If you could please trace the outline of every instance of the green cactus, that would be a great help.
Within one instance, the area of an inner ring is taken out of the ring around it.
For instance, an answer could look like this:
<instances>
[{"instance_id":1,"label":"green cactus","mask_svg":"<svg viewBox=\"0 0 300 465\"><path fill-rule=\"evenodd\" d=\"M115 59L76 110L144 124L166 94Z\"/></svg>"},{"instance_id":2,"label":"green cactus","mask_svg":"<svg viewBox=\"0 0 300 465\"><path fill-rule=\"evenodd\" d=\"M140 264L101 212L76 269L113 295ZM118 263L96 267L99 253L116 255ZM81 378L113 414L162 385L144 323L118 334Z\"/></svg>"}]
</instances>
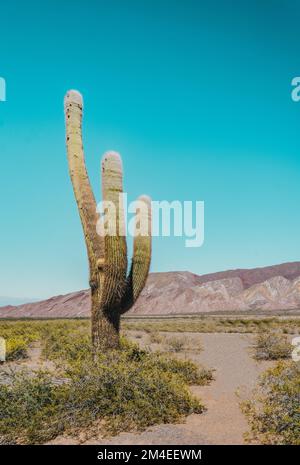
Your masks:
<instances>
[{"instance_id":1,"label":"green cactus","mask_svg":"<svg viewBox=\"0 0 300 465\"><path fill-rule=\"evenodd\" d=\"M82 113L83 105L82 96L77 91L71 90L65 96L66 140L70 175L83 228L89 261L91 297L92 340L95 351L118 347L119 343L120 316L132 307L145 285L149 270L151 258L151 201L149 197L142 196L138 199L145 208L140 209L139 221L146 224L146 232L140 233L137 224L134 240L134 251L130 271L127 277L127 251L126 238L124 232L124 212L122 202L119 195L123 192L122 179L122 162L119 154L112 152L106 153L102 160L102 196L104 201L111 202L116 208L116 232L112 235L110 217L105 217L106 224L100 218L86 169L82 141ZM103 233L99 235L99 227Z\"/></svg>"}]
</instances>

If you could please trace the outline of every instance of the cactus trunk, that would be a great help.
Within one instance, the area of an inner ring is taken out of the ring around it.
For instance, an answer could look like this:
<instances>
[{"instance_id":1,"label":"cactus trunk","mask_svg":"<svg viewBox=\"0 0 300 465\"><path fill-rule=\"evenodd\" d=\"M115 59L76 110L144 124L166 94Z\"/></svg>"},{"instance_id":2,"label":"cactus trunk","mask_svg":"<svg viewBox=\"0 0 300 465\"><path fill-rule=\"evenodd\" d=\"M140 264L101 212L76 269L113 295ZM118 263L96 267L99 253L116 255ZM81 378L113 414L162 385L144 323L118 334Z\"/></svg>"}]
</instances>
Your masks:
<instances>
[{"instance_id":1,"label":"cactus trunk","mask_svg":"<svg viewBox=\"0 0 300 465\"><path fill-rule=\"evenodd\" d=\"M65 98L66 140L70 175L84 233L89 262L90 276L91 300L92 341L95 352L119 347L120 316L131 308L137 299L145 284L149 271L151 256L151 200L144 195L138 199L139 220L136 224L136 233L134 239L134 252L130 271L127 277L127 248L124 227L124 214L121 195L123 191L123 177L121 157L115 152L109 152L104 155L102 162L102 196L107 205L112 206L113 210L108 209L108 214L105 221L99 217L94 196L90 184L85 164L82 139L82 114L83 104L81 95L76 91L69 91ZM140 231L141 222L147 227ZM112 212L116 213L115 217Z\"/></svg>"},{"instance_id":2,"label":"cactus trunk","mask_svg":"<svg viewBox=\"0 0 300 465\"><path fill-rule=\"evenodd\" d=\"M96 352L100 351L104 351L108 349L114 349L119 347L120 316L118 311L107 314L104 313L101 308L101 303L98 298L92 297L91 312L91 323L92 341L93 347Z\"/></svg>"}]
</instances>

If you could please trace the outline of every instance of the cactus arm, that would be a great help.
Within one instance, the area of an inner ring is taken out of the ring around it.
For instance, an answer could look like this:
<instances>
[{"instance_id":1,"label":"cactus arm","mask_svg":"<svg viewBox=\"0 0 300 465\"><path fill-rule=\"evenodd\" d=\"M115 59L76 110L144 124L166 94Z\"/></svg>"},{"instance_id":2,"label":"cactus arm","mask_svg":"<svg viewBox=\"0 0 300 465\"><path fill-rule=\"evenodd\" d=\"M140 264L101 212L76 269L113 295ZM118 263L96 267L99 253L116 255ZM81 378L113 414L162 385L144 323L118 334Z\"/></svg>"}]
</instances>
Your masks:
<instances>
[{"instance_id":1,"label":"cactus arm","mask_svg":"<svg viewBox=\"0 0 300 465\"><path fill-rule=\"evenodd\" d=\"M79 92L71 90L66 94L64 102L65 109L66 131L66 141L69 167L70 175L77 204L84 232L89 258L90 264L104 257L104 240L97 235L96 226L99 216L96 210L96 202L91 187L85 164L82 139L82 116L83 102L81 94Z\"/></svg>"},{"instance_id":2,"label":"cactus arm","mask_svg":"<svg viewBox=\"0 0 300 465\"><path fill-rule=\"evenodd\" d=\"M117 307L119 307L121 299L124 293L125 287L127 268L127 249L125 233L124 211L122 199L123 189L123 173L121 157L117 152L108 152L103 156L102 163L102 196L106 210L104 217L105 221L106 231L104 238L105 242L105 259L99 266L103 268L104 278L104 284L102 294L102 303L105 308L109 308L113 311L117 311Z\"/></svg>"},{"instance_id":3,"label":"cactus arm","mask_svg":"<svg viewBox=\"0 0 300 465\"><path fill-rule=\"evenodd\" d=\"M126 281L126 289L121 304L121 314L126 313L133 305L136 301L144 287L149 273L151 258L151 199L146 196L142 196L137 200L144 202L148 208L141 210L141 214L140 221L147 225L147 234L143 235L135 233L133 256L130 271Z\"/></svg>"}]
</instances>

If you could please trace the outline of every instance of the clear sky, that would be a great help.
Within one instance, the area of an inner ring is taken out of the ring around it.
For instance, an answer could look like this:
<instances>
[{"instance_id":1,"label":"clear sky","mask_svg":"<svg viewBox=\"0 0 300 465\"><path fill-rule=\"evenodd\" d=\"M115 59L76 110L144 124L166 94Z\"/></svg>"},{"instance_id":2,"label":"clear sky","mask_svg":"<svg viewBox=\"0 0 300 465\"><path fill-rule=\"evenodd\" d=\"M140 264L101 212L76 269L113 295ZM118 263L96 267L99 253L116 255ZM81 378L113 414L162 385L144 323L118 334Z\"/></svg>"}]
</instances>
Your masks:
<instances>
[{"instance_id":1,"label":"clear sky","mask_svg":"<svg viewBox=\"0 0 300 465\"><path fill-rule=\"evenodd\" d=\"M63 96L70 87L80 90L85 99L84 140L87 164L96 195L100 201L100 159L104 151L113 149L121 152L125 173L125 188L131 200L145 192L155 200L205 200L205 244L200 248L185 248L183 238L155 238L153 246L152 271L188 270L201 274L230 268L262 266L300 259L299 233L300 229L300 104L291 100L291 79L300 75L300 48L299 41L300 5L298 1L256 0L243 1L149 0L82 0L20 1L1 1L0 54L0 75L6 79L8 101L0 103L0 195L1 203L0 270L0 295L16 297L45 297L88 287L88 274L85 246L67 168L64 128Z\"/></svg>"}]
</instances>

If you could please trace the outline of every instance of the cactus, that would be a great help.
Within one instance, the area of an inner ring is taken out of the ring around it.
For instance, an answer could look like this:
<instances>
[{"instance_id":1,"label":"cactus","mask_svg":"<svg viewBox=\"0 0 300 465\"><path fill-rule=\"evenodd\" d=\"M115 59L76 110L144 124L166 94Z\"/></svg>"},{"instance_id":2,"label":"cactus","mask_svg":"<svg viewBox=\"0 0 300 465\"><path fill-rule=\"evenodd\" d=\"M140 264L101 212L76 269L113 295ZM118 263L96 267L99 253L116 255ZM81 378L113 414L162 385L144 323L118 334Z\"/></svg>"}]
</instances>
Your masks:
<instances>
[{"instance_id":1,"label":"cactus","mask_svg":"<svg viewBox=\"0 0 300 465\"><path fill-rule=\"evenodd\" d=\"M146 222L147 233L139 234L137 224L134 236L134 251L130 270L127 276L127 251L126 238L124 232L124 213L120 195L123 191L122 180L122 162L120 156L115 152L107 152L102 159L102 200L111 202L116 207L116 234L99 234L99 225L103 228L104 224L99 216L94 195L90 183L85 164L81 131L83 105L82 96L76 91L71 90L65 96L66 141L70 175L84 233L88 256L90 275L91 303L92 340L95 351L119 347L120 316L132 307L144 287L149 271L151 256L151 200L147 196L142 196L138 199L145 208L140 209L140 221Z\"/></svg>"}]
</instances>

